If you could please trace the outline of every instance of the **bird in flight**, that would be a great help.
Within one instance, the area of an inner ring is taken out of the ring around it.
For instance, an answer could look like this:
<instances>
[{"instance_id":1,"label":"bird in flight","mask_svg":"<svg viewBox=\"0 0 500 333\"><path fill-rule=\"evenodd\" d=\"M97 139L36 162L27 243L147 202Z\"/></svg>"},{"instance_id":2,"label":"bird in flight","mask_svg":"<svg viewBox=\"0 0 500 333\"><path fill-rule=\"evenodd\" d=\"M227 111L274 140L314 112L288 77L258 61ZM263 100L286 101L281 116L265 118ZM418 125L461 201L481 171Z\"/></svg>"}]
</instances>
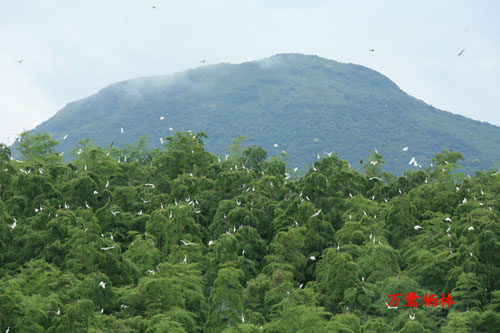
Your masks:
<instances>
[{"instance_id":1,"label":"bird in flight","mask_svg":"<svg viewBox=\"0 0 500 333\"><path fill-rule=\"evenodd\" d=\"M184 245L186 246L193 245L195 244L190 242L185 242L185 241L181 239L180 242Z\"/></svg>"},{"instance_id":2,"label":"bird in flight","mask_svg":"<svg viewBox=\"0 0 500 333\"><path fill-rule=\"evenodd\" d=\"M25 60L24 59L20 59L20 60L15 61L20 64L23 64L21 63Z\"/></svg>"},{"instance_id":3,"label":"bird in flight","mask_svg":"<svg viewBox=\"0 0 500 333\"><path fill-rule=\"evenodd\" d=\"M461 56L464 52L466 49L465 48L461 50L457 55L457 56Z\"/></svg>"},{"instance_id":4,"label":"bird in flight","mask_svg":"<svg viewBox=\"0 0 500 333\"><path fill-rule=\"evenodd\" d=\"M375 50L376 49L373 48L369 49L369 51L374 52Z\"/></svg>"},{"instance_id":5,"label":"bird in flight","mask_svg":"<svg viewBox=\"0 0 500 333\"><path fill-rule=\"evenodd\" d=\"M200 64L206 63L205 62L204 58L203 60L200 61Z\"/></svg>"},{"instance_id":6,"label":"bird in flight","mask_svg":"<svg viewBox=\"0 0 500 333\"><path fill-rule=\"evenodd\" d=\"M114 246L109 246L111 247L103 247L99 249L105 251L106 251L110 250L114 248Z\"/></svg>"},{"instance_id":7,"label":"bird in flight","mask_svg":"<svg viewBox=\"0 0 500 333\"><path fill-rule=\"evenodd\" d=\"M320 214L321 210L320 208L317 212L310 216L312 217L310 218L318 216Z\"/></svg>"},{"instance_id":8,"label":"bird in flight","mask_svg":"<svg viewBox=\"0 0 500 333\"><path fill-rule=\"evenodd\" d=\"M408 147L404 147L403 149L402 147L402 151L408 151Z\"/></svg>"},{"instance_id":9,"label":"bird in flight","mask_svg":"<svg viewBox=\"0 0 500 333\"><path fill-rule=\"evenodd\" d=\"M99 284L99 286L103 288L104 290L106 286L106 283L103 281L102 280Z\"/></svg>"}]
</instances>

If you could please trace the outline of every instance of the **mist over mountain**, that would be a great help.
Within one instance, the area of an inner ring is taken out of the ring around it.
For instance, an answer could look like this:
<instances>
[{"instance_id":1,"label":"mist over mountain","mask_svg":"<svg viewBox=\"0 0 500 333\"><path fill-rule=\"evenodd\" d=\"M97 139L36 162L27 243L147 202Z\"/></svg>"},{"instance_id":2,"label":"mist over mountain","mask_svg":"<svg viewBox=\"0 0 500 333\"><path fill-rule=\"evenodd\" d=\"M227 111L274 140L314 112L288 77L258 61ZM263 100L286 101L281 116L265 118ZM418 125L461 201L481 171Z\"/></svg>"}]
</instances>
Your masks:
<instances>
[{"instance_id":1,"label":"mist over mountain","mask_svg":"<svg viewBox=\"0 0 500 333\"><path fill-rule=\"evenodd\" d=\"M500 152L494 147L500 140L500 127L439 110L407 94L388 78L374 70L358 65L341 63L314 56L295 54L280 54L262 60L238 64L209 65L171 75L139 78L113 84L86 98L68 104L51 118L35 128L35 132L49 133L60 142L58 148L68 156L79 140L89 138L92 143L99 146L118 145L138 141L141 136L148 134L148 146L155 147L161 145L160 138L171 135L173 131L203 131L209 136L204 145L208 151L223 153L234 138L242 134L249 138L243 142L245 146L255 145L262 146L271 155L278 155L284 150L289 156L289 166L302 168L317 158L317 153L333 152L356 167L375 148L386 157L384 170L398 174L411 167L407 164L413 156L423 168L428 166L432 157L443 150L460 151L465 157L464 166L468 172L477 169L487 170L500 160ZM408 145L408 152L401 151Z\"/></svg>"}]
</instances>

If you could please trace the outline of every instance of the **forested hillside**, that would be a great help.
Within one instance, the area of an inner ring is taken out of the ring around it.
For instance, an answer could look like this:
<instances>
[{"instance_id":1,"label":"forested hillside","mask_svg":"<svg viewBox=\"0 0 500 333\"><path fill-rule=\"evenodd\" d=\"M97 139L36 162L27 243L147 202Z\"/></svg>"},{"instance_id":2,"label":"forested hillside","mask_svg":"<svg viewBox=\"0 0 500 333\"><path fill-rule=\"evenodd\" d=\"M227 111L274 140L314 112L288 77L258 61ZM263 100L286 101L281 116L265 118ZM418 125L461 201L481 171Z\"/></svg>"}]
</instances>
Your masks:
<instances>
[{"instance_id":1,"label":"forested hillside","mask_svg":"<svg viewBox=\"0 0 500 333\"><path fill-rule=\"evenodd\" d=\"M290 154L290 166L302 168L315 161L317 153L335 152L355 168L361 170L359 162L370 150L375 148L386 157L388 171L401 176L413 156L423 168L427 168L434 153L444 150L460 151L466 158L462 163L468 174L478 169L487 170L500 160L500 153L496 147L500 141L500 128L437 109L408 95L386 76L360 65L342 63L318 57L298 54L281 54L263 60L236 64L224 64L205 66L172 75L140 78L112 84L89 97L70 103L45 122L35 128L34 132L50 134L61 142L60 148L65 154L66 162L71 159L70 151L80 140L88 138L96 145L101 147L116 146L137 141L143 134L148 134L148 148L161 147L160 139L177 131L207 132L206 149L214 153L223 153L231 139L239 135L248 136L248 144L262 146L271 155L279 155L283 150ZM410 147L406 153L400 150L404 147Z\"/></svg>"},{"instance_id":2,"label":"forested hillside","mask_svg":"<svg viewBox=\"0 0 500 333\"><path fill-rule=\"evenodd\" d=\"M0 149L0 331L21 332L258 332L496 332L500 326L500 173L480 171L470 177L455 170L463 155L455 151L436 152L431 167L408 171L401 178L382 171L384 156L373 151L365 160L362 174L335 155L320 155L303 176L294 176L293 165L286 164L286 155L271 157L260 146L242 147L241 139L235 139L228 155L218 156L204 150L205 133L175 132L158 149L147 149L144 140L118 148L103 149L84 139L73 148L74 160L65 164L55 148L58 143L48 135L21 135L19 160L12 160L10 149L3 144Z\"/></svg>"}]
</instances>

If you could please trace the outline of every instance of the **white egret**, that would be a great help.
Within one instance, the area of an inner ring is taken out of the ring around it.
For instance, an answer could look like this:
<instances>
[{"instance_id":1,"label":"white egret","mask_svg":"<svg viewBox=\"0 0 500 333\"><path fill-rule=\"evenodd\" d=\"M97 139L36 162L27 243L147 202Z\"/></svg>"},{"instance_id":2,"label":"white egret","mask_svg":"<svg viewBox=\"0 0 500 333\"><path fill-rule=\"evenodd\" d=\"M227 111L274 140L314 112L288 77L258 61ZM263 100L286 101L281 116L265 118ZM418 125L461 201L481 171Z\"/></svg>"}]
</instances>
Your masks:
<instances>
[{"instance_id":1,"label":"white egret","mask_svg":"<svg viewBox=\"0 0 500 333\"><path fill-rule=\"evenodd\" d=\"M320 208L317 212L310 216L312 217L310 218L318 216L321 212L321 210Z\"/></svg>"}]
</instances>

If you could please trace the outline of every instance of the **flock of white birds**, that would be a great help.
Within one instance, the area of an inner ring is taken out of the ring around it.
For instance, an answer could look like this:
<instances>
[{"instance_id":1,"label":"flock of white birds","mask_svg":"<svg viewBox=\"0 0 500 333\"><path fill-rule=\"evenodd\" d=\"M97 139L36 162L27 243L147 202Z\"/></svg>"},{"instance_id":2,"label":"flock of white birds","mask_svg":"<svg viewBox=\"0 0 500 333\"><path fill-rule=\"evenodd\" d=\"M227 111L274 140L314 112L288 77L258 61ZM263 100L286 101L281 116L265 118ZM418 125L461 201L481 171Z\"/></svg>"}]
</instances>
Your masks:
<instances>
[{"instance_id":1,"label":"flock of white birds","mask_svg":"<svg viewBox=\"0 0 500 333\"><path fill-rule=\"evenodd\" d=\"M185 200L188 206L190 205L194 207L199 204L197 200L192 200L187 196ZM422 167L413 156L408 164L421 168ZM191 246L196 244L181 239L180 243L185 246ZM13 216L13 222L10 226L12 230L17 226L18 220ZM48 310L47 313L53 313L58 316L62 315L59 308L57 311ZM320 215L322 210L320 209L310 216L310 218L314 218ZM100 250L107 251L114 249L114 245L106 247L101 247ZM97 286L103 289L106 289L106 283L102 280ZM423 227L417 224L413 227L416 232L423 230ZM227 230L226 234L230 235L236 232L237 228L234 226L232 230ZM243 184L243 190L250 191L250 190L255 191L255 187L250 188ZM310 201L307 195L303 198L302 191L299 196L304 203L304 200ZM451 225L449 225L446 231L447 236L450 238L453 236L450 235ZM375 245L376 243L376 236L371 233L370 238ZM43 211L43 207L41 205L39 208L35 208L35 213L39 213ZM180 209L184 207L184 205L180 205L175 198L174 204ZM151 183L148 183L143 186L154 189L155 185ZM141 201L146 205L152 202L141 197ZM242 204L242 200L235 199L236 204L239 208ZM450 254L453 254L452 244L450 241L448 244ZM20 171L26 174L30 173L31 169L26 170L21 168ZM373 180L382 181L382 179L378 177L372 177L368 180ZM64 203L64 209L69 210L70 208L69 203ZM183 260L184 265L189 262L186 254ZM404 153L409 151L409 147L404 147L401 149ZM111 214L115 216L121 212L111 210ZM86 201L84 206L88 209L93 209ZM451 217L446 217L444 221L452 223ZM318 259L314 256L310 256L309 259L314 262ZM397 309L397 307L389 306L386 301L387 309ZM149 269L146 273L154 275L155 271ZM334 152L324 152L327 157L331 156ZM415 320L415 314L410 314L409 316L411 320ZM249 173L250 170L242 164L239 168L246 169ZM230 170L238 170L238 165L234 165ZM169 211L169 219L173 219L173 212ZM286 173L285 176L285 181L290 178L290 174ZM211 239L207 246L211 246L215 243ZM107 180L105 186L106 189L110 184L109 180ZM92 194L96 195L100 192L96 189ZM129 306L122 303L121 308L126 308ZM201 213L201 211L195 208L194 213ZM467 231L473 231L474 227L470 226ZM120 133L124 134L124 129L120 127ZM39 173L43 175L43 169L38 169ZM142 215L142 209L136 214L140 216ZM340 251L340 242L337 245L337 250ZM280 146L276 143L272 145L276 148ZM362 211L364 216L368 216L366 211ZM69 135L64 135L63 140L67 139ZM316 158L321 159L321 155L318 153ZM229 156L227 153L224 160L228 160ZM88 170L87 165L84 165L84 171ZM269 181L269 186L274 187L273 183ZM462 203L466 203L468 199L464 198ZM371 161L372 165L376 165L376 161ZM352 213L349 214L349 219L352 220ZM353 195L349 192L349 196L352 200ZM160 204L160 209L164 209L163 204ZM109 238L114 241L112 233ZM244 324L244 319L243 313L241 319ZM366 281L365 280L364 276L362 276L362 282ZM219 157L217 162L221 163L221 159ZM379 238L378 244L383 244ZM312 169L316 172L316 169L313 165ZM468 255L473 256L471 250ZM293 171L296 172L298 168L294 168ZM458 191L461 189L457 186L456 190ZM387 204L388 201L385 197L384 200ZM163 115L159 120L164 120ZM399 189L400 196L403 192ZM484 194L483 190L481 190L482 197ZM188 173L192 177L194 177L192 173ZM226 219L226 213L222 216ZM244 226L240 225L238 229L242 228ZM101 309L101 313L104 313L104 309ZM376 147L374 152L378 153ZM500 169L499 172L492 175L500 174ZM297 227L299 222L295 221ZM173 127L168 129L173 131ZM490 211L493 207L488 207ZM101 237L106 237L102 233ZM370 199L375 200L374 196ZM377 219L376 215L372 218ZM242 255L246 252L243 250ZM303 287L302 283L299 288ZM480 206L484 206L481 202ZM84 230L87 232L88 228ZM427 179L425 181L427 184Z\"/></svg>"}]
</instances>

